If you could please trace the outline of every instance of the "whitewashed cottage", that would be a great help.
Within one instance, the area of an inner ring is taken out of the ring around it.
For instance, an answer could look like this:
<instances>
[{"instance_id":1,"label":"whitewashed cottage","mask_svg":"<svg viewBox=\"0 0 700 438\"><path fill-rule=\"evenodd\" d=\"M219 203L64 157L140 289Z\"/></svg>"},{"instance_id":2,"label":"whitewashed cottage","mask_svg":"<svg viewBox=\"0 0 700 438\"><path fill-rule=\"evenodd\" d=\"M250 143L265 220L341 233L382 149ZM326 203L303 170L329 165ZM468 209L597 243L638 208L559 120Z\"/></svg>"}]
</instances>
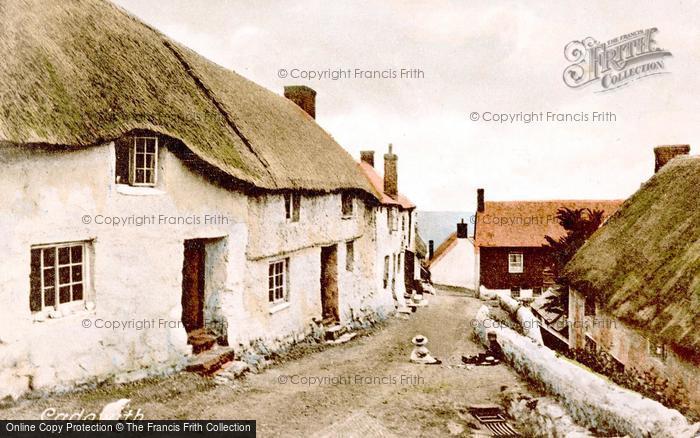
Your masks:
<instances>
[{"instance_id":1,"label":"whitewashed cottage","mask_svg":"<svg viewBox=\"0 0 700 438\"><path fill-rule=\"evenodd\" d=\"M347 324L392 313L395 304L389 288L378 286L377 277L386 278L382 247L398 227L412 230L411 213L399 213L400 226L377 220L383 199L352 159L315 121L315 92L306 86L287 87L283 98L199 56L107 2L94 0L49 3L30 0L2 4L0 36L0 184L3 188L0 247L0 399L35 391L48 391L110 379L127 380L182 368L192 354L219 344L237 354L248 351L271 351L302 339L320 325ZM399 258L396 267L406 263L397 246L386 253ZM399 247L409 250L414 233Z\"/></svg>"},{"instance_id":2,"label":"whitewashed cottage","mask_svg":"<svg viewBox=\"0 0 700 438\"><path fill-rule=\"evenodd\" d=\"M380 176L375 167L374 151L361 151L360 168L379 197L379 203L372 203L372 220L375 224L376 239L375 278L375 289L391 291L395 307L403 308L406 304L405 298L416 288L420 273L420 265L416 252L416 217L415 204L398 191L398 171L397 166L398 156L394 154L390 143L388 151L384 156L384 176Z\"/></svg>"}]
</instances>

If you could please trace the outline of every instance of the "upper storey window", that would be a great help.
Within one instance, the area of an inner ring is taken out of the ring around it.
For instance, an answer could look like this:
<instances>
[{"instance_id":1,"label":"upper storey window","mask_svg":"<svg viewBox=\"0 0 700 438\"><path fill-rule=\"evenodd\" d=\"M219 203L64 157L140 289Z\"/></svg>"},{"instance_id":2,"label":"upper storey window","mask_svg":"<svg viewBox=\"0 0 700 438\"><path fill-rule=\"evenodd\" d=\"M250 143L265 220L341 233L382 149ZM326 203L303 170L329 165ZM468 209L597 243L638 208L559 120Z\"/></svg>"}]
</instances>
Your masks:
<instances>
[{"instance_id":1,"label":"upper storey window","mask_svg":"<svg viewBox=\"0 0 700 438\"><path fill-rule=\"evenodd\" d=\"M127 138L116 147L116 184L128 184L134 186L145 186L150 187L155 186L157 182L158 156L158 137L152 136L133 136Z\"/></svg>"},{"instance_id":2,"label":"upper storey window","mask_svg":"<svg viewBox=\"0 0 700 438\"><path fill-rule=\"evenodd\" d=\"M352 195L345 193L341 193L341 212L343 218L349 218L353 217L354 213L354 201Z\"/></svg>"},{"instance_id":3,"label":"upper storey window","mask_svg":"<svg viewBox=\"0 0 700 438\"><path fill-rule=\"evenodd\" d=\"M300 214L301 194L292 192L294 193L287 193L284 195L285 215L286 220L290 222L298 222L300 218Z\"/></svg>"}]
</instances>

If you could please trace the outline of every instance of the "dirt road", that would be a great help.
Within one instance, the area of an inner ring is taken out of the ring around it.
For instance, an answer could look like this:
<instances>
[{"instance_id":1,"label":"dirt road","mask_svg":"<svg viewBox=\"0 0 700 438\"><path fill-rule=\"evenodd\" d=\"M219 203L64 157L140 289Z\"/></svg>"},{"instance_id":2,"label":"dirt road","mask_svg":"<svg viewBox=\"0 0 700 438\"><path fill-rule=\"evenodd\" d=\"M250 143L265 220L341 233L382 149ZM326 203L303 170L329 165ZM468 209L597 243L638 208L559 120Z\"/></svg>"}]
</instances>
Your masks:
<instances>
[{"instance_id":1,"label":"dirt road","mask_svg":"<svg viewBox=\"0 0 700 438\"><path fill-rule=\"evenodd\" d=\"M211 380L187 373L120 386L109 386L73 394L38 400L24 400L17 405L0 411L0 418L26 419L38 418L45 409L54 408L61 412L99 412L102 406L118 398L131 398L131 409L141 409L147 419L169 418L174 419L256 419L259 436L335 436L344 433L348 436L445 436L454 435L471 436L470 421L465 408L472 404L497 403L502 387L518 388L527 393L527 386L505 365L468 369L460 367L462 354L474 354L482 349L471 340L470 320L482 302L473 298L440 292L438 296L430 297L430 306L421 309L408 320L392 319L383 329L341 345L272 367L259 374L249 374L228 384L216 384ZM424 366L411 364L408 359L412 346L409 340L418 333L428 336L430 352L444 361L442 366Z\"/></svg>"}]
</instances>

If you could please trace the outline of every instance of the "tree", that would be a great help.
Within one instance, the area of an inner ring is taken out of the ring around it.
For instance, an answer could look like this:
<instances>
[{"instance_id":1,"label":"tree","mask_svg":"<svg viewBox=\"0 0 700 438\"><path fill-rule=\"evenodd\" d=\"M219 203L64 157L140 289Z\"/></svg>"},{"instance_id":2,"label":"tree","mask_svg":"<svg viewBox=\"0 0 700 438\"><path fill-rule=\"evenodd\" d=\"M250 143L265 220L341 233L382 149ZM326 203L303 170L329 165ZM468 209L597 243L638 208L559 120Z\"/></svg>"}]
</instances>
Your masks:
<instances>
[{"instance_id":1,"label":"tree","mask_svg":"<svg viewBox=\"0 0 700 438\"><path fill-rule=\"evenodd\" d=\"M544 236L547 243L543 246L550 249L553 263L552 269L558 284L565 286L560 276L562 269L571 259L578 250L595 231L602 225L604 212L600 210L592 210L588 208L574 209L563 207L558 209L556 217L561 226L566 230L566 234L558 239L554 239L550 236ZM565 314L568 310L568 294L560 290L558 294L550 297L544 306L546 310Z\"/></svg>"}]
</instances>

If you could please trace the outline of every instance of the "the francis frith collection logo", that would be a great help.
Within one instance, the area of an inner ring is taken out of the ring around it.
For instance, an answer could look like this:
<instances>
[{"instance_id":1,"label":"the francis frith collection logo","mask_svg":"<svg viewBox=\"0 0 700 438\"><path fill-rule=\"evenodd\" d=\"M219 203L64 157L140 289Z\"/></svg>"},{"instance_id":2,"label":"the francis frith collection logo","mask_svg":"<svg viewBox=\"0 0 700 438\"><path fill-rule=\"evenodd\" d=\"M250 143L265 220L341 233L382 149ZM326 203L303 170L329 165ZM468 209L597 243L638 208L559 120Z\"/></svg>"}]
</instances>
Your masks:
<instances>
[{"instance_id":1,"label":"the francis frith collection logo","mask_svg":"<svg viewBox=\"0 0 700 438\"><path fill-rule=\"evenodd\" d=\"M591 37L570 42L565 47L564 53L567 60L572 63L565 68L563 75L563 79L566 85L572 88L578 88L592 84L598 84L599 88L598 93L618 89L642 78L667 73L664 57L671 56L671 52L658 47L655 37L658 28L650 28L622 35L604 42L599 42Z\"/></svg>"}]
</instances>

